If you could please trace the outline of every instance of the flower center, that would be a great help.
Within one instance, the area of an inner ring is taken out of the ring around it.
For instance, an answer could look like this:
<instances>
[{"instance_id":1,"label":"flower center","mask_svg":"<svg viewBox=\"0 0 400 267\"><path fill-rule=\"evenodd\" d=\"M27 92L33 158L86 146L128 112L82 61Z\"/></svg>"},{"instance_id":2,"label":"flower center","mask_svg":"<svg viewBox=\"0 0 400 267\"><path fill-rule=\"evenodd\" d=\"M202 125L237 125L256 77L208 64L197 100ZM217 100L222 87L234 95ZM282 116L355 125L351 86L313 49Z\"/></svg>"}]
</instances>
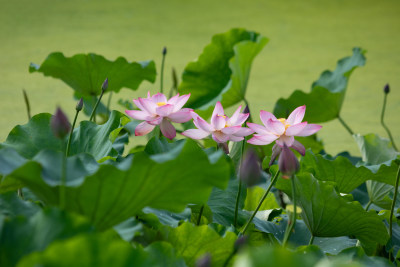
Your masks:
<instances>
[{"instance_id":1,"label":"flower center","mask_svg":"<svg viewBox=\"0 0 400 267\"><path fill-rule=\"evenodd\" d=\"M285 118L279 118L278 121L279 121L285 126L285 130L286 132L287 128L291 126L289 123L288 124Z\"/></svg>"},{"instance_id":2,"label":"flower center","mask_svg":"<svg viewBox=\"0 0 400 267\"><path fill-rule=\"evenodd\" d=\"M168 103L164 102L157 102L157 106L160 106L158 107L166 105Z\"/></svg>"},{"instance_id":3,"label":"flower center","mask_svg":"<svg viewBox=\"0 0 400 267\"><path fill-rule=\"evenodd\" d=\"M228 116L225 115L217 115L217 116L225 118Z\"/></svg>"}]
</instances>

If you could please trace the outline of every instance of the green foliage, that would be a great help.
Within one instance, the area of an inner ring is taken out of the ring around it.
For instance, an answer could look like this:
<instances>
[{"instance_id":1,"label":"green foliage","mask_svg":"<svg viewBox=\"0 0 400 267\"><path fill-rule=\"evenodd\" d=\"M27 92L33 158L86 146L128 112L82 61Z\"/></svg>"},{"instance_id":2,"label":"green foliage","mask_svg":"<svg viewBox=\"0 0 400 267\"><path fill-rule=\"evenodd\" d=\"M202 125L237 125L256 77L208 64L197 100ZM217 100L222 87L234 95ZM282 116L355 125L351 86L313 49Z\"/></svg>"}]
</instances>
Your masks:
<instances>
[{"instance_id":1,"label":"green foliage","mask_svg":"<svg viewBox=\"0 0 400 267\"><path fill-rule=\"evenodd\" d=\"M364 65L366 60L364 56L365 51L360 48L353 48L353 55L339 60L336 68L333 72L329 71L324 71L318 80L312 84L311 91L310 93L304 93L303 91L297 90L287 99L281 98L277 101L273 113L279 118L286 118L289 113L299 106L303 105L307 105L307 111L305 115L304 120L310 123L326 122L334 119L339 116L341 108L344 98L349 78L353 70L356 68Z\"/></svg>"},{"instance_id":2,"label":"green foliage","mask_svg":"<svg viewBox=\"0 0 400 267\"><path fill-rule=\"evenodd\" d=\"M197 110L206 117L210 115L214 106L217 101L221 101L222 105L227 108L243 100L246 92L252 62L257 54L258 54L269 40L257 33L243 29L233 29L225 33L214 35L211 43L204 48L203 52L196 61L189 63L184 70L182 77L182 81L178 89L179 93L184 94L190 93L191 97L187 103L187 106Z\"/></svg>"},{"instance_id":3,"label":"green foliage","mask_svg":"<svg viewBox=\"0 0 400 267\"><path fill-rule=\"evenodd\" d=\"M385 226L380 218L373 212L366 212L358 202L349 201L345 198L338 195L333 185L327 182L319 181L310 174L302 174L297 176L295 181L296 185L296 191L302 193L295 195L302 210L302 217L313 236L321 237L330 237L352 235L359 239L363 247L369 255L372 253L378 244L386 244L388 238L388 234ZM289 181L284 181L281 179L277 186L289 194L291 192L287 190Z\"/></svg>"},{"instance_id":4,"label":"green foliage","mask_svg":"<svg viewBox=\"0 0 400 267\"><path fill-rule=\"evenodd\" d=\"M71 87L79 96L96 96L101 94L101 87L105 79L109 78L109 86L107 90L109 92L113 91L118 92L124 87L136 90L142 81L146 80L154 83L156 74L155 65L153 61L135 62L129 63L125 58L120 57L113 61L109 61L102 56L91 53L89 54L78 54L71 57L65 57L62 53L56 52L50 54L40 66L32 63L29 68L29 72L40 72L47 76L59 79Z\"/></svg>"}]
</instances>

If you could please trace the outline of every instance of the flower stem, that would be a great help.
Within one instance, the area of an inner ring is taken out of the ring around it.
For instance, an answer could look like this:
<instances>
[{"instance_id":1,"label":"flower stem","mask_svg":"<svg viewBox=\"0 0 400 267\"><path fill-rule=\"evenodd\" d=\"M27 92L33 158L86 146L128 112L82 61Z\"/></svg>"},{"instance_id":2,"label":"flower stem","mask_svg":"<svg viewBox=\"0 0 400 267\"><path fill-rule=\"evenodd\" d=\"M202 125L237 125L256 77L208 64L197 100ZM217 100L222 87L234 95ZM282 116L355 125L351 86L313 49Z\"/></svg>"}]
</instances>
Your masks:
<instances>
[{"instance_id":1,"label":"flower stem","mask_svg":"<svg viewBox=\"0 0 400 267\"><path fill-rule=\"evenodd\" d=\"M389 231L390 239L392 239L392 233L393 217L394 209L398 192L399 181L400 177L400 166L399 166L396 179L395 185L395 189L393 198L392 202L390 215L389 222Z\"/></svg>"},{"instance_id":2,"label":"flower stem","mask_svg":"<svg viewBox=\"0 0 400 267\"><path fill-rule=\"evenodd\" d=\"M240 169L242 164L244 151L246 139L244 138L243 142L242 140L241 155L240 162L238 170L237 175L239 179L238 190L236 200L234 218L234 226L236 229L237 225L237 221L239 205L240 195L241 195L242 183L240 175Z\"/></svg>"},{"instance_id":3,"label":"flower stem","mask_svg":"<svg viewBox=\"0 0 400 267\"><path fill-rule=\"evenodd\" d=\"M67 157L63 155L62 156L62 161L61 176L61 180L59 196L60 197L59 201L60 205L60 209L63 210L65 209L66 197L66 186L65 188L66 180L66 173Z\"/></svg>"},{"instance_id":4,"label":"flower stem","mask_svg":"<svg viewBox=\"0 0 400 267\"><path fill-rule=\"evenodd\" d=\"M398 150L394 142L393 136L392 135L389 129L384 122L384 116L386 107L387 95L385 92L384 96L384 100L381 115L381 123L383 127L386 131L389 137L394 148L394 149L398 151Z\"/></svg>"},{"instance_id":5,"label":"flower stem","mask_svg":"<svg viewBox=\"0 0 400 267\"><path fill-rule=\"evenodd\" d=\"M31 118L30 103L26 92L24 88L23 91L24 101L26 106L28 118L29 121Z\"/></svg>"},{"instance_id":6,"label":"flower stem","mask_svg":"<svg viewBox=\"0 0 400 267\"><path fill-rule=\"evenodd\" d=\"M244 235L253 219L260 208L263 202L266 198L272 187L275 183L277 180L277 179L279 176L280 171L278 170L275 175L271 181L270 185L269 186L264 194L261 199L258 205L255 210L246 224L244 228L240 233L240 235Z\"/></svg>"},{"instance_id":7,"label":"flower stem","mask_svg":"<svg viewBox=\"0 0 400 267\"><path fill-rule=\"evenodd\" d=\"M338 117L337 117L340 122L350 134L351 135L355 134L354 133L350 128L344 121L339 114Z\"/></svg>"},{"instance_id":8,"label":"flower stem","mask_svg":"<svg viewBox=\"0 0 400 267\"><path fill-rule=\"evenodd\" d=\"M69 135L66 151L65 156L68 157L70 149L71 142L72 136L74 129L77 119L78 115L80 111L81 110L77 110L75 115L71 130Z\"/></svg>"},{"instance_id":9,"label":"flower stem","mask_svg":"<svg viewBox=\"0 0 400 267\"><path fill-rule=\"evenodd\" d=\"M92 121L92 118L93 120L96 114L96 110L100 102L105 90L102 90L101 94L96 103L92 111L89 121Z\"/></svg>"},{"instance_id":10,"label":"flower stem","mask_svg":"<svg viewBox=\"0 0 400 267\"><path fill-rule=\"evenodd\" d=\"M296 200L295 185L295 181L294 181L296 176L294 175L289 179L291 180L292 188L292 199L293 209L292 217L289 221L286 229L285 234L283 241L283 247L287 247L286 246L291 234L296 223L297 212L296 209Z\"/></svg>"},{"instance_id":11,"label":"flower stem","mask_svg":"<svg viewBox=\"0 0 400 267\"><path fill-rule=\"evenodd\" d=\"M202 205L200 209L199 214L196 225L199 226L201 221L201 219L204 209L204 205Z\"/></svg>"},{"instance_id":12,"label":"flower stem","mask_svg":"<svg viewBox=\"0 0 400 267\"><path fill-rule=\"evenodd\" d=\"M164 69L165 61L166 53L163 52L162 55L161 71L160 72L160 92L163 93L163 83Z\"/></svg>"},{"instance_id":13,"label":"flower stem","mask_svg":"<svg viewBox=\"0 0 400 267\"><path fill-rule=\"evenodd\" d=\"M17 191L18 196L23 200L24 200L24 195L22 189L23 188L19 188Z\"/></svg>"},{"instance_id":14,"label":"flower stem","mask_svg":"<svg viewBox=\"0 0 400 267\"><path fill-rule=\"evenodd\" d=\"M311 237L308 245L312 245L315 237L313 236L315 235L311 235Z\"/></svg>"},{"instance_id":15,"label":"flower stem","mask_svg":"<svg viewBox=\"0 0 400 267\"><path fill-rule=\"evenodd\" d=\"M111 91L108 99L107 106L107 110L110 110L111 101L113 92Z\"/></svg>"}]
</instances>

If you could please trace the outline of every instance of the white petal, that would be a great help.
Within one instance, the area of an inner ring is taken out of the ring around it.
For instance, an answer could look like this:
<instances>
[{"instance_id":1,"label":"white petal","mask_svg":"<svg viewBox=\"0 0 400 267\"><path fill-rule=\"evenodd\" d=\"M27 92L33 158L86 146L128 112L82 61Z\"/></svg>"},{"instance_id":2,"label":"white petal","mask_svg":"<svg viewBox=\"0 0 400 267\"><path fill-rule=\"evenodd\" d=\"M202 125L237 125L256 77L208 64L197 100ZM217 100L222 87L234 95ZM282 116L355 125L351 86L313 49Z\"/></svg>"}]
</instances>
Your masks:
<instances>
[{"instance_id":1,"label":"white petal","mask_svg":"<svg viewBox=\"0 0 400 267\"><path fill-rule=\"evenodd\" d=\"M180 96L174 105L174 107L173 112L177 112L178 111L185 105L188 100L190 96L190 94L186 95Z\"/></svg>"},{"instance_id":2,"label":"white petal","mask_svg":"<svg viewBox=\"0 0 400 267\"><path fill-rule=\"evenodd\" d=\"M190 109L188 109L184 108L186 109L181 109L180 111L170 114L168 117L170 120L176 123L183 123L188 121L192 119L192 115L191 114L192 110Z\"/></svg>"},{"instance_id":3,"label":"white petal","mask_svg":"<svg viewBox=\"0 0 400 267\"><path fill-rule=\"evenodd\" d=\"M285 127L283 123L279 121L274 121L270 119L269 119L265 125L268 131L277 135L282 135L285 131Z\"/></svg>"},{"instance_id":4,"label":"white petal","mask_svg":"<svg viewBox=\"0 0 400 267\"><path fill-rule=\"evenodd\" d=\"M301 122L303 119L305 114L306 106L304 105L295 109L289 116L287 120L287 122L291 125L297 124Z\"/></svg>"},{"instance_id":5,"label":"white petal","mask_svg":"<svg viewBox=\"0 0 400 267\"><path fill-rule=\"evenodd\" d=\"M148 113L144 111L138 110L125 110L126 114L131 117L137 120L148 120L150 117Z\"/></svg>"},{"instance_id":6,"label":"white petal","mask_svg":"<svg viewBox=\"0 0 400 267\"><path fill-rule=\"evenodd\" d=\"M299 136L308 136L314 134L319 131L322 127L321 125L313 124L308 124L301 132L296 135Z\"/></svg>"},{"instance_id":7,"label":"white petal","mask_svg":"<svg viewBox=\"0 0 400 267\"><path fill-rule=\"evenodd\" d=\"M221 116L225 115L224 112L224 110L221 103L218 101L216 104L212 114L212 118L216 116L217 115L221 115Z\"/></svg>"},{"instance_id":8,"label":"white petal","mask_svg":"<svg viewBox=\"0 0 400 267\"><path fill-rule=\"evenodd\" d=\"M154 103L164 102L165 104L167 101L167 99L165 95L161 93L158 93L154 95L150 98L152 99Z\"/></svg>"},{"instance_id":9,"label":"white petal","mask_svg":"<svg viewBox=\"0 0 400 267\"><path fill-rule=\"evenodd\" d=\"M307 122L303 122L293 125L289 126L286 130L285 135L290 136L295 136L299 133L307 126Z\"/></svg>"},{"instance_id":10,"label":"white petal","mask_svg":"<svg viewBox=\"0 0 400 267\"><path fill-rule=\"evenodd\" d=\"M173 110L174 106L170 104L165 104L167 105L160 106L156 108L156 111L157 115L161 116L162 117L166 117L170 115Z\"/></svg>"},{"instance_id":11,"label":"white petal","mask_svg":"<svg viewBox=\"0 0 400 267\"><path fill-rule=\"evenodd\" d=\"M270 120L276 121L277 119L273 114L267 111L261 110L260 113L260 118L264 125L266 126L268 121L268 120L272 119Z\"/></svg>"},{"instance_id":12,"label":"white petal","mask_svg":"<svg viewBox=\"0 0 400 267\"><path fill-rule=\"evenodd\" d=\"M176 135L176 131L173 125L167 119L163 119L160 125L160 129L163 135L169 139L172 140Z\"/></svg>"},{"instance_id":13,"label":"white petal","mask_svg":"<svg viewBox=\"0 0 400 267\"><path fill-rule=\"evenodd\" d=\"M267 134L271 133L265 128L267 127L257 124L248 122L247 125L247 126L255 132L259 134Z\"/></svg>"},{"instance_id":14,"label":"white petal","mask_svg":"<svg viewBox=\"0 0 400 267\"><path fill-rule=\"evenodd\" d=\"M147 134L152 131L155 127L154 125L151 125L146 122L143 122L136 126L135 131L135 136L142 136Z\"/></svg>"},{"instance_id":15,"label":"white petal","mask_svg":"<svg viewBox=\"0 0 400 267\"><path fill-rule=\"evenodd\" d=\"M202 139L208 136L210 133L204 131L199 129L190 129L185 131L181 134L183 135L190 138L195 139Z\"/></svg>"}]
</instances>

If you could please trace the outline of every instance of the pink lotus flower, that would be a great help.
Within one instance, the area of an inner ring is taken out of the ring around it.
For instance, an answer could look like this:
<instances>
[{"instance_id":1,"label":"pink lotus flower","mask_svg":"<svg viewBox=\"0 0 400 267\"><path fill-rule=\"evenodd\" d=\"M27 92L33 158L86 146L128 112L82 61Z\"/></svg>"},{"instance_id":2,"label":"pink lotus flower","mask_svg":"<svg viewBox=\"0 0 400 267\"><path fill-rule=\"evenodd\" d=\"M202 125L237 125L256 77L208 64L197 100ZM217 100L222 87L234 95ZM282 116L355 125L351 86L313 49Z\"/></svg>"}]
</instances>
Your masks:
<instances>
[{"instance_id":1,"label":"pink lotus flower","mask_svg":"<svg viewBox=\"0 0 400 267\"><path fill-rule=\"evenodd\" d=\"M252 123L247 123L248 127L257 133L247 142L256 145L266 145L276 141L276 144L280 147L275 147L280 153L281 148L285 145L296 150L303 155L305 154L305 149L302 144L294 139L294 136L308 136L313 134L320 130L322 126L314 124L309 124L306 122L302 122L307 107L304 105L297 108L291 113L287 119L282 118L278 119L271 113L266 111L260 111L260 118L264 125L264 126Z\"/></svg>"},{"instance_id":2,"label":"pink lotus flower","mask_svg":"<svg viewBox=\"0 0 400 267\"><path fill-rule=\"evenodd\" d=\"M206 137L211 134L213 139L218 143L225 143L228 141L235 141L235 142L243 140L245 136L252 134L254 132L250 129L246 128L240 126L246 121L249 116L249 113L240 113L241 109L240 105L231 117L227 117L224 112L224 110L220 102L217 102L212 115L211 120L211 124L208 123L202 118L193 112L191 113L193 117L195 126L199 129L190 129L183 132L182 134L187 137L194 139L202 139Z\"/></svg>"},{"instance_id":3,"label":"pink lotus flower","mask_svg":"<svg viewBox=\"0 0 400 267\"><path fill-rule=\"evenodd\" d=\"M170 122L181 123L186 122L192 119L191 113L192 109L186 108L182 108L189 98L191 94L179 96L179 93L168 100L164 94L158 93L152 96L148 92L148 97L135 99L133 100L134 104L141 110L125 110L126 114L135 119L144 121L137 126L135 130L135 136L139 136L146 135L154 129L156 125L160 125L160 130L165 137L172 139L176 136L176 130Z\"/></svg>"}]
</instances>

